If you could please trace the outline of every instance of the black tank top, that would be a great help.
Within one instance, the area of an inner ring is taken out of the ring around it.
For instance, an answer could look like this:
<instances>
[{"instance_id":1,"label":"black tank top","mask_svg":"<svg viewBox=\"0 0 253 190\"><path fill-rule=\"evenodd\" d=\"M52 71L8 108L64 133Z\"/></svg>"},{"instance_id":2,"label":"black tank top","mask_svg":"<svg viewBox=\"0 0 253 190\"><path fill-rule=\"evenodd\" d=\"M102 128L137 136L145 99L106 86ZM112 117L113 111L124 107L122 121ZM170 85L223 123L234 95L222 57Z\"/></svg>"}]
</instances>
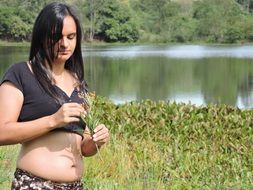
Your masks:
<instances>
[{"instance_id":1,"label":"black tank top","mask_svg":"<svg viewBox=\"0 0 253 190\"><path fill-rule=\"evenodd\" d=\"M18 119L19 122L29 121L53 114L61 107L51 96L46 93L34 75L30 70L26 62L22 62L11 65L6 72L3 77L1 84L8 80L10 82L23 93L24 99L23 105ZM83 138L83 133L85 129L85 124L80 118L80 122L74 122L67 125L63 127L55 129L53 130L61 130L75 133L81 135ZM65 103L72 102L83 103L82 99L78 95L78 90L75 88L70 97L62 90L58 86L54 86L59 94L60 92L64 99Z\"/></svg>"}]
</instances>

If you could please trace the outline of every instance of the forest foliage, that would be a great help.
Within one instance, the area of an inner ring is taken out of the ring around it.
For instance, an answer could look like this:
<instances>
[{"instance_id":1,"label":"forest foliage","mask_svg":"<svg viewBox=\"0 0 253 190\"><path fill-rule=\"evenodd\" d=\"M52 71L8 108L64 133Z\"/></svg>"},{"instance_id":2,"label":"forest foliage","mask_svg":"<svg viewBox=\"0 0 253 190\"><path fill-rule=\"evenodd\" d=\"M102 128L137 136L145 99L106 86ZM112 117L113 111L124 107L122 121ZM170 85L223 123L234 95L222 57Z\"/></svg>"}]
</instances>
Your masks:
<instances>
[{"instance_id":1,"label":"forest foliage","mask_svg":"<svg viewBox=\"0 0 253 190\"><path fill-rule=\"evenodd\" d=\"M163 43L190 43L194 42L217 43L240 43L253 41L253 17L252 13L253 7L253 1L251 0L189 0L71 0L60 1L65 2L76 7L81 18L82 25L84 29L84 40L90 42L94 41L115 42ZM53 0L23 0L21 4L19 0L1 0L0 5L0 39L11 41L30 41L33 24L38 13L43 6Z\"/></svg>"}]
</instances>

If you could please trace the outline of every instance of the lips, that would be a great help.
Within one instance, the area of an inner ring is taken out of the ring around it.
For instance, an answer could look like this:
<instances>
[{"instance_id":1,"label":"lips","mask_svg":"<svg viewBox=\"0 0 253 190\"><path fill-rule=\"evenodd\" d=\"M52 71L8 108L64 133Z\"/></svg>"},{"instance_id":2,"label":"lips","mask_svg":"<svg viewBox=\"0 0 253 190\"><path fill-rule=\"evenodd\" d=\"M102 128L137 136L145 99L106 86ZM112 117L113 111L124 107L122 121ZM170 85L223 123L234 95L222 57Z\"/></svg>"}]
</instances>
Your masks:
<instances>
[{"instance_id":1,"label":"lips","mask_svg":"<svg viewBox=\"0 0 253 190\"><path fill-rule=\"evenodd\" d=\"M58 53L62 55L66 55L70 53L70 51L59 51Z\"/></svg>"}]
</instances>

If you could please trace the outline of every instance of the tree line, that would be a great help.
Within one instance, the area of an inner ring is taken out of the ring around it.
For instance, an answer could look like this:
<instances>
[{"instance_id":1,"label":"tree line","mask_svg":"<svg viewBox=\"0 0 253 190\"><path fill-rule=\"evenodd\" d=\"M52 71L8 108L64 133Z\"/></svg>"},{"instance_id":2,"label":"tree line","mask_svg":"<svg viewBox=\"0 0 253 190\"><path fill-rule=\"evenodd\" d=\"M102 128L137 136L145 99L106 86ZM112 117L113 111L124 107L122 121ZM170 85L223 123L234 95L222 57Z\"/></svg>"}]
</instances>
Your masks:
<instances>
[{"instance_id":1,"label":"tree line","mask_svg":"<svg viewBox=\"0 0 253 190\"><path fill-rule=\"evenodd\" d=\"M84 32L84 41L125 42L156 43L176 43L180 42L185 43L197 42L214 43L222 43L253 42L253 0L162 0L66 0L60 2L66 2L76 7L80 16ZM0 39L11 41L30 41L33 24L38 13L43 6L53 0L23 0L21 4L19 0L1 0L0 5Z\"/></svg>"}]
</instances>

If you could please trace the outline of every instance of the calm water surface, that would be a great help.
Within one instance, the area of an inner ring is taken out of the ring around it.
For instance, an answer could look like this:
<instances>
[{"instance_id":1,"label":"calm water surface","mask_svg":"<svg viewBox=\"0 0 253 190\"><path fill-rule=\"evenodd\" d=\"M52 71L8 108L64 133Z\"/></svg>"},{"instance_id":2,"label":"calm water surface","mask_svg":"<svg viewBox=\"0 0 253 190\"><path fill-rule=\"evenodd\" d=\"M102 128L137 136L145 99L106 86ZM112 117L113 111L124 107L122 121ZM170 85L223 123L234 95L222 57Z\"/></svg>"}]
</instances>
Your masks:
<instances>
[{"instance_id":1,"label":"calm water surface","mask_svg":"<svg viewBox=\"0 0 253 190\"><path fill-rule=\"evenodd\" d=\"M91 91L96 91L97 94L107 97L117 103L122 103L134 100L150 99L155 101L162 100L189 103L200 105L206 105L210 103L226 104L242 108L253 108L253 46L211 46L189 45L179 45L157 46L146 45L144 46L123 46L83 47L83 55L85 62L85 77L89 84ZM0 73L1 77L8 66L21 60L27 60L29 52L29 48L25 47L0 47Z\"/></svg>"}]
</instances>

